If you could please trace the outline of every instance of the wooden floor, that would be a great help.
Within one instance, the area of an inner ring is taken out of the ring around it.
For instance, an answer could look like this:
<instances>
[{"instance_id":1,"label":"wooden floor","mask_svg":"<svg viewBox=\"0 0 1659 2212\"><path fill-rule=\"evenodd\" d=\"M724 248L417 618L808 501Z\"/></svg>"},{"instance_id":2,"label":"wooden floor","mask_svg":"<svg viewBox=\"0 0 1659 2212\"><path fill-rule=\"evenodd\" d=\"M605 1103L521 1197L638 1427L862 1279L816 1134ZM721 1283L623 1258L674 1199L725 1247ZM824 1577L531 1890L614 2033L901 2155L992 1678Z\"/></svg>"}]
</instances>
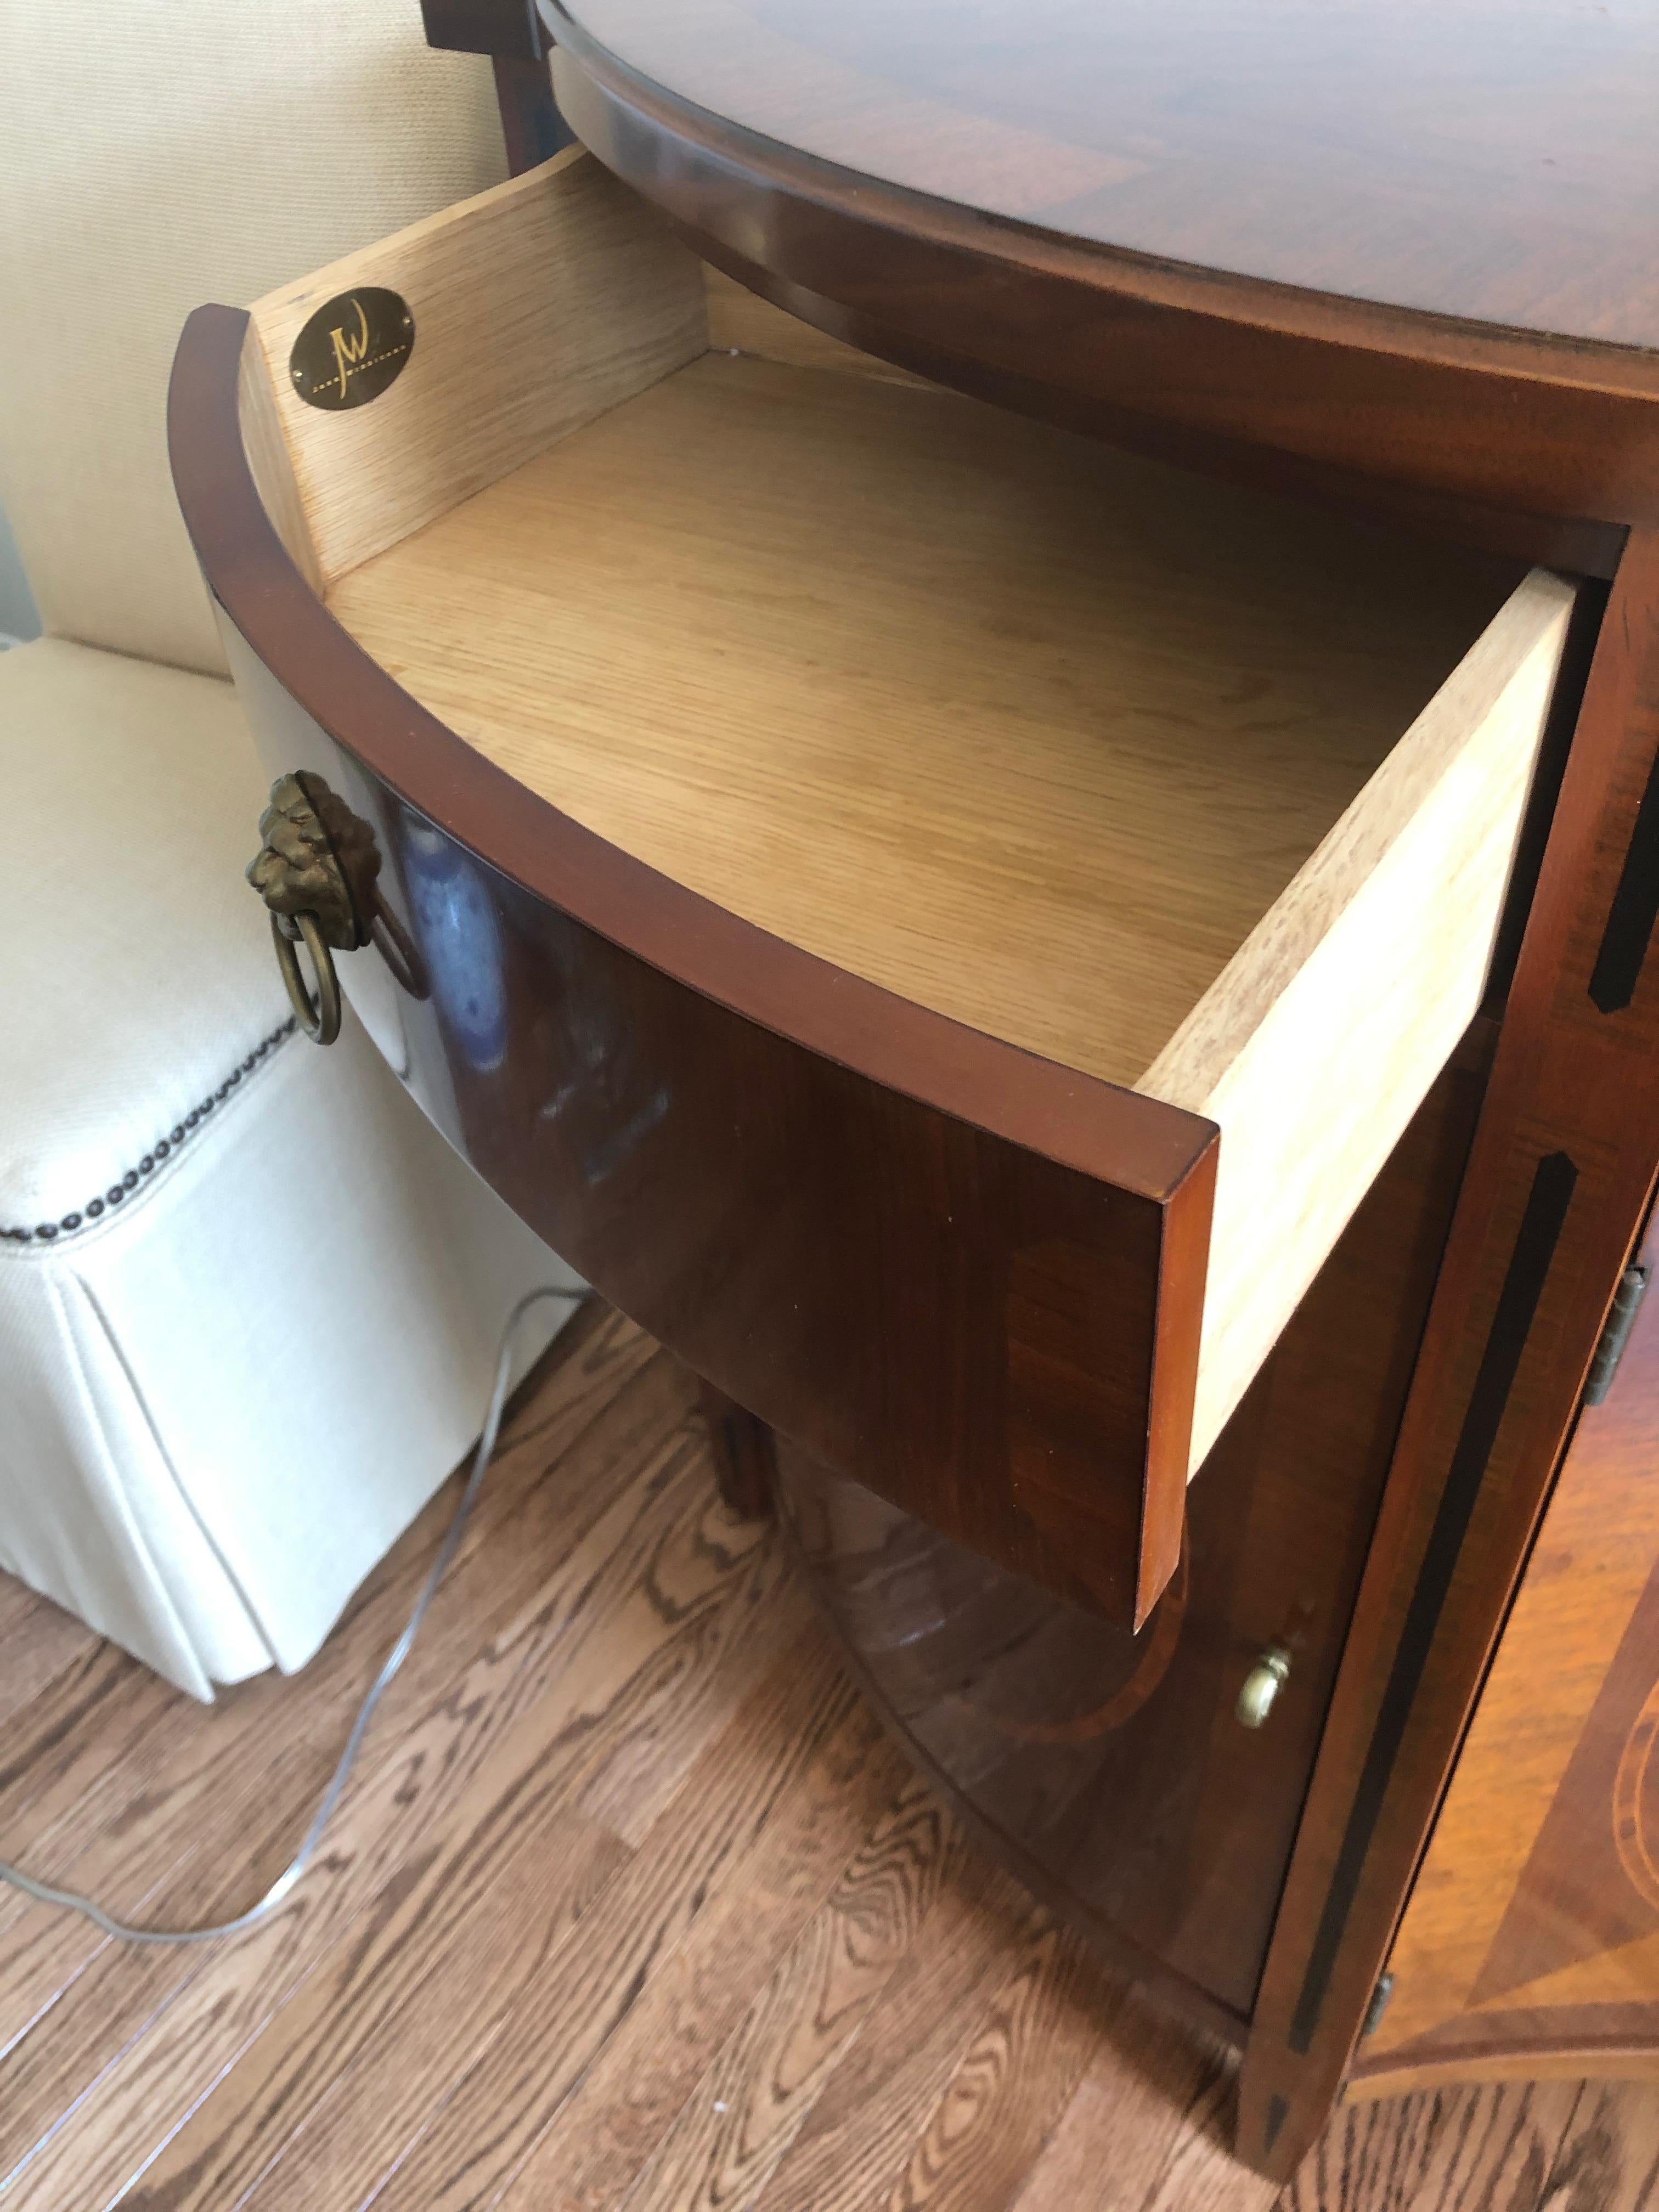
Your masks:
<instances>
[{"instance_id":1,"label":"wooden floor","mask_svg":"<svg viewBox=\"0 0 1659 2212\"><path fill-rule=\"evenodd\" d=\"M769 1528L737 1522L717 1503L689 1378L629 1325L597 1307L580 1316L526 1393L459 1558L377 1721L323 1854L289 1912L234 1942L138 1951L0 1889L0 2197L46 2212L125 2206L207 2212L459 2212L459 2207L756 2212L1269 2212L1274 2192L1225 2157L1229 2062L1150 2011L979 1854L906 1768L846 1681ZM257 1895L288 1856L373 1666L393 1638L453 1502L452 1486L374 1577L319 1659L297 1680L263 1678L201 1709L0 1576L0 1852L146 1917L225 1916ZM1659 2212L1659 2092L1559 2084L1459 2092L1340 2113L1278 2212Z\"/></svg>"}]
</instances>

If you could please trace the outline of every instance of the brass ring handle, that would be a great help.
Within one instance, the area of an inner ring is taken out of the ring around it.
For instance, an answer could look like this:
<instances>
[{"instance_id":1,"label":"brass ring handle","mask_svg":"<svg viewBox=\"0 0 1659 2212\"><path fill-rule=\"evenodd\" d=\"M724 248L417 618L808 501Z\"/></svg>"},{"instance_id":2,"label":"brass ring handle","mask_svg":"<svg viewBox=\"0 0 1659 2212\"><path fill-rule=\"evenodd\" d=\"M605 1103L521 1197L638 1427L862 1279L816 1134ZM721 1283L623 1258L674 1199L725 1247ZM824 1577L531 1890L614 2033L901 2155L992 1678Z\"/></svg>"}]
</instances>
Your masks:
<instances>
[{"instance_id":1,"label":"brass ring handle","mask_svg":"<svg viewBox=\"0 0 1659 2212\"><path fill-rule=\"evenodd\" d=\"M270 919L282 977L297 1021L306 1034L319 1045L327 1046L337 1040L341 1024L341 995L332 954L313 914L305 911L291 918L292 926L308 950L316 977L317 993L314 1000L306 985L293 939L284 928L282 918L273 912Z\"/></svg>"},{"instance_id":2,"label":"brass ring handle","mask_svg":"<svg viewBox=\"0 0 1659 2212\"><path fill-rule=\"evenodd\" d=\"M370 937L398 985L416 1000L425 1000L430 994L430 983L419 953L410 935L390 908L380 902L377 896Z\"/></svg>"}]
</instances>

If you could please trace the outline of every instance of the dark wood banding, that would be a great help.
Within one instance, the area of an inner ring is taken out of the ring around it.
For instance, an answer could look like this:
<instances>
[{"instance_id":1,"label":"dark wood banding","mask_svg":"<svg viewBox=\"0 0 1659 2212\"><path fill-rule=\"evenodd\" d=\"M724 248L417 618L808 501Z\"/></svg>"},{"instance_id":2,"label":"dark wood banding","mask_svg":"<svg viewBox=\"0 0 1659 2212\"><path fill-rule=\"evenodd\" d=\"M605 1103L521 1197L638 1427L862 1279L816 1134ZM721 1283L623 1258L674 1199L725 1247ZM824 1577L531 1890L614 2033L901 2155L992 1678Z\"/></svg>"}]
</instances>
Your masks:
<instances>
[{"instance_id":1,"label":"dark wood banding","mask_svg":"<svg viewBox=\"0 0 1659 2212\"><path fill-rule=\"evenodd\" d=\"M1347 2063L1576 1413L1598 1334L1659 1170L1659 976L1651 960L1632 976L1627 1003L1602 1011L1590 991L1659 748L1659 537L1632 533L1603 621L1435 1302L1269 1956L1241 2085L1240 2154L1267 2171L1286 2176L1322 2122ZM1510 1367L1498 1341L1529 1208L1547 1170L1562 1196L1568 1159L1573 1182ZM1478 1431L1483 1464L1474 1497L1459 1502L1460 1450ZM1479 1412L1502 1358L1502 1403ZM1420 1664L1406 1641L1413 1626L1431 1632ZM1443 1545L1462 1527L1448 1581Z\"/></svg>"},{"instance_id":2,"label":"dark wood banding","mask_svg":"<svg viewBox=\"0 0 1659 2212\"><path fill-rule=\"evenodd\" d=\"M1401 1638L1292 2014L1288 2039L1292 2052L1306 2054L1316 2031L1359 1877L1407 1729L1495 1441L1562 1232L1578 1175L1570 1155L1556 1151L1538 1163Z\"/></svg>"}]
</instances>

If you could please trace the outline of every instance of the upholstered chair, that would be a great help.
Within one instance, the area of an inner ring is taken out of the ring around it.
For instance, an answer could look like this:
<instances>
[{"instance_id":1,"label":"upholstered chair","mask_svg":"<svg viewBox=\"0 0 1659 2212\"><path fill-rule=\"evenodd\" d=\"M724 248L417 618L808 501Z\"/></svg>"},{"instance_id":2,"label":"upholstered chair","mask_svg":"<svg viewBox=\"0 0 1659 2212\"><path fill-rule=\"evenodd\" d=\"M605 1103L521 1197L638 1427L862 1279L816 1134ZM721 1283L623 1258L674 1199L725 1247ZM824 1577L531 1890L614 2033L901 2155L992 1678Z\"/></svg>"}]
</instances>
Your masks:
<instances>
[{"instance_id":1,"label":"upholstered chair","mask_svg":"<svg viewBox=\"0 0 1659 2212\"><path fill-rule=\"evenodd\" d=\"M165 9L11 0L0 90L0 496L15 527L46 635L0 657L0 1563L198 1697L264 1668L303 1665L362 1577L461 1455L478 1428L503 1316L527 1287L574 1279L437 1137L353 1020L327 1052L295 1032L261 903L243 880L265 793L171 492L163 430L166 380L179 325L201 299L247 299L496 179L505 167L487 62L427 50L415 0L174 0ZM544 1301L522 1348L533 1357L564 1311Z\"/></svg>"}]
</instances>

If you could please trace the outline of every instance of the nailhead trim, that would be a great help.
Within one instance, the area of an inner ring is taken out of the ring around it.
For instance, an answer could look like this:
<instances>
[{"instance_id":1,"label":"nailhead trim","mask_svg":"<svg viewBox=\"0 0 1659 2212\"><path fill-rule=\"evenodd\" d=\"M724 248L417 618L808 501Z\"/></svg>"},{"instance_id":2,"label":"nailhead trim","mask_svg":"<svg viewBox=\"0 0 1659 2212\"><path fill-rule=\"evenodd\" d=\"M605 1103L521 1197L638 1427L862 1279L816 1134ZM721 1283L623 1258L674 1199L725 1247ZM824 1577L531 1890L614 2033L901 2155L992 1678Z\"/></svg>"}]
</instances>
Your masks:
<instances>
[{"instance_id":1,"label":"nailhead trim","mask_svg":"<svg viewBox=\"0 0 1659 2212\"><path fill-rule=\"evenodd\" d=\"M179 1151L207 1117L274 1048L296 1030L296 1020L291 1016L251 1051L210 1096L194 1108L143 1157L136 1169L130 1169L100 1196L94 1196L82 1209L68 1213L58 1221L40 1224L33 1227L0 1226L0 1240L19 1244L51 1243L95 1224L107 1211L118 1207L140 1184Z\"/></svg>"}]
</instances>

